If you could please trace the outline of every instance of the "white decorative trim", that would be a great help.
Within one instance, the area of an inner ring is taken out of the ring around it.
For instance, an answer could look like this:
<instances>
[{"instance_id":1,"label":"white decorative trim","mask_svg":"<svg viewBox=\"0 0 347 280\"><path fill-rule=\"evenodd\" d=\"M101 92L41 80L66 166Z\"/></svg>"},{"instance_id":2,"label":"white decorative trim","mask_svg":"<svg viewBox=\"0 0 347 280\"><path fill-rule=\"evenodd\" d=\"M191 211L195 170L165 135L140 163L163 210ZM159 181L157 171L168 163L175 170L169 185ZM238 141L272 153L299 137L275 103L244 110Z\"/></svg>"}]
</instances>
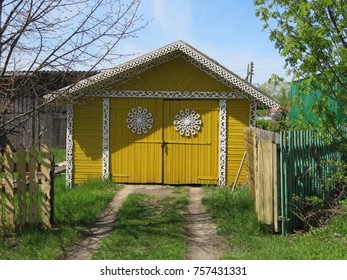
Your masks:
<instances>
[{"instance_id":1,"label":"white decorative trim","mask_svg":"<svg viewBox=\"0 0 347 280\"><path fill-rule=\"evenodd\" d=\"M197 131L201 131L200 130L202 123L200 114L196 113L194 110L186 109L184 110L180 110L178 114L175 117L175 119L173 123L175 126L176 131L182 136L188 137L193 136L197 134Z\"/></svg>"},{"instance_id":2,"label":"white decorative trim","mask_svg":"<svg viewBox=\"0 0 347 280\"><path fill-rule=\"evenodd\" d=\"M126 78L133 77L146 70L178 57L181 57L190 62L201 70L227 86L234 91L235 90L244 93L248 100L258 101L261 106L268 107L276 109L280 107L280 104L249 83L221 65L204 54L200 52L188 44L182 41L178 41L125 63L81 81L74 86L61 89L56 93L73 93L77 91L108 79L112 77L114 83Z\"/></svg>"},{"instance_id":3,"label":"white decorative trim","mask_svg":"<svg viewBox=\"0 0 347 280\"><path fill-rule=\"evenodd\" d=\"M70 188L72 187L73 177L73 105L68 103L67 108L67 118L66 139L66 187Z\"/></svg>"},{"instance_id":4,"label":"white decorative trim","mask_svg":"<svg viewBox=\"0 0 347 280\"><path fill-rule=\"evenodd\" d=\"M220 120L219 131L219 185L221 186L226 185L226 180L227 158L227 100L220 100L219 103Z\"/></svg>"},{"instance_id":5,"label":"white decorative trim","mask_svg":"<svg viewBox=\"0 0 347 280\"><path fill-rule=\"evenodd\" d=\"M256 102L252 102L250 103L249 116L249 126L251 127L255 127L256 125L256 116L257 108L257 104Z\"/></svg>"},{"instance_id":6,"label":"white decorative trim","mask_svg":"<svg viewBox=\"0 0 347 280\"><path fill-rule=\"evenodd\" d=\"M152 98L175 99L222 99L246 99L245 95L239 92L195 92L183 91L185 92L177 91L144 91L140 90L136 91L109 91L105 90L103 91L93 91L86 93L86 96L91 97L101 97L106 98L115 97L138 98Z\"/></svg>"},{"instance_id":7,"label":"white decorative trim","mask_svg":"<svg viewBox=\"0 0 347 280\"><path fill-rule=\"evenodd\" d=\"M110 100L107 98L103 98L103 112L102 141L102 176L103 180L106 180L110 178L109 169L109 125L110 105Z\"/></svg>"},{"instance_id":8,"label":"white decorative trim","mask_svg":"<svg viewBox=\"0 0 347 280\"><path fill-rule=\"evenodd\" d=\"M148 131L152 128L153 122L152 114L149 112L147 108L143 108L139 106L140 107L134 108L132 108L127 117L126 122L128 129L132 131L132 133L137 134L139 135L148 133Z\"/></svg>"}]
</instances>

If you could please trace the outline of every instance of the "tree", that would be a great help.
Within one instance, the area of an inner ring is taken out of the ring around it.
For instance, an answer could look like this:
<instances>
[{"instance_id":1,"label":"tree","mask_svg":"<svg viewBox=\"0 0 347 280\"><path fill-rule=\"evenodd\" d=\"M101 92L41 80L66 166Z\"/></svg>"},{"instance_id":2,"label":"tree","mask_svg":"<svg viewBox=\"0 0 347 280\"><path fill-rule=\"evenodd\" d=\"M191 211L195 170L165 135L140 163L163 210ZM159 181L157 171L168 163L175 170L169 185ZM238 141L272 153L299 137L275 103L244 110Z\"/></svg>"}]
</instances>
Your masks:
<instances>
[{"instance_id":1,"label":"tree","mask_svg":"<svg viewBox=\"0 0 347 280\"><path fill-rule=\"evenodd\" d=\"M289 115L289 111L288 109L290 105L289 93L290 87L290 83L283 78L276 75L277 74L272 74L268 81L261 85L260 84L260 89L267 94L275 99L281 104L281 108L275 113L271 116L272 120L270 121L262 120L257 122L257 126L261 128L270 130L278 132L278 131L290 128ZM266 114L265 110L263 113L261 114Z\"/></svg>"},{"instance_id":2,"label":"tree","mask_svg":"<svg viewBox=\"0 0 347 280\"><path fill-rule=\"evenodd\" d=\"M136 36L137 32L146 25L138 11L141 0L5 0L0 2L0 137L12 132L15 128L38 110L55 99L43 100L43 96L69 84L73 84L90 75L95 71L108 65L123 54L118 53L118 46L121 40ZM33 103L30 109L18 115L11 115L13 101L24 96L28 96L41 101ZM75 70L84 70L79 72L71 72ZM59 95L67 95L62 91ZM52 74L47 77L47 71Z\"/></svg>"},{"instance_id":3,"label":"tree","mask_svg":"<svg viewBox=\"0 0 347 280\"><path fill-rule=\"evenodd\" d=\"M342 0L255 0L254 2L257 7L256 14L264 23L263 28L270 31L270 39L275 42L275 47L285 59L285 66L293 75L294 79L302 79L301 94L309 94L315 89L323 93L319 96L312 96L314 100L311 110L315 114L315 118L319 119L318 126L314 127L310 123L306 124L318 130L321 134L347 139L343 127L347 118L347 30L347 0ZM344 117L342 122L338 118L330 100L334 101L341 110Z\"/></svg>"},{"instance_id":4,"label":"tree","mask_svg":"<svg viewBox=\"0 0 347 280\"><path fill-rule=\"evenodd\" d=\"M281 105L281 107L285 107L289 106L289 97L290 83L286 81L283 77L280 77L275 74L272 74L268 81L260 86L260 89L278 101Z\"/></svg>"}]
</instances>

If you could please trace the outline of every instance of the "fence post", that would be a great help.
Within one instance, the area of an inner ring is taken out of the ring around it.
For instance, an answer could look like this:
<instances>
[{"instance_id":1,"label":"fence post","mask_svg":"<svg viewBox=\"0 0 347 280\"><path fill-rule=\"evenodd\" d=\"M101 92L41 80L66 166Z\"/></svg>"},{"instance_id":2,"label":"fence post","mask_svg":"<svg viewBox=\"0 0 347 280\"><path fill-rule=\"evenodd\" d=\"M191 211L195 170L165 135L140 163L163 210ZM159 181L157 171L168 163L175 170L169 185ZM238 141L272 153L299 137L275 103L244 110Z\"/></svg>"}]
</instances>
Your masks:
<instances>
[{"instance_id":1,"label":"fence post","mask_svg":"<svg viewBox=\"0 0 347 280\"><path fill-rule=\"evenodd\" d=\"M13 153L9 145L7 145L6 148L4 156L5 156L4 166L5 176L6 174L5 183L5 188L6 210L6 226L10 228L10 229L14 229L15 228L14 219L14 178L13 176L14 168Z\"/></svg>"},{"instance_id":2,"label":"fence post","mask_svg":"<svg viewBox=\"0 0 347 280\"><path fill-rule=\"evenodd\" d=\"M26 222L26 212L27 214L26 207L26 163L25 161L26 151L21 143L18 148L17 155L17 170L18 174L17 179L17 186L18 208L18 222L19 226L24 226Z\"/></svg>"},{"instance_id":3,"label":"fence post","mask_svg":"<svg viewBox=\"0 0 347 280\"><path fill-rule=\"evenodd\" d=\"M38 155L37 146L33 145L30 150L29 171L29 175L30 181L29 185L30 201L30 206L29 223L32 224L37 223L38 219L38 179L37 172L38 166L37 159Z\"/></svg>"},{"instance_id":4,"label":"fence post","mask_svg":"<svg viewBox=\"0 0 347 280\"><path fill-rule=\"evenodd\" d=\"M41 180L42 196L42 221L44 226L48 228L52 228L51 219L51 211L52 211L50 202L52 198L51 197L51 190L52 186L51 177L51 156L50 151L47 145L43 145L41 152L42 156L41 167L42 176Z\"/></svg>"},{"instance_id":5,"label":"fence post","mask_svg":"<svg viewBox=\"0 0 347 280\"><path fill-rule=\"evenodd\" d=\"M51 154L51 160L50 177L51 186L50 191L50 210L51 208L50 223L51 227L55 226L54 225L54 198L55 200L54 193L55 175L55 160L54 155Z\"/></svg>"},{"instance_id":6,"label":"fence post","mask_svg":"<svg viewBox=\"0 0 347 280\"><path fill-rule=\"evenodd\" d=\"M0 226L3 226L3 219L2 206L3 190L3 183L2 185L3 180L1 176L0 177ZM2 155L1 151L1 147L0 150L0 174L2 173L2 169L3 167L1 155Z\"/></svg>"}]
</instances>

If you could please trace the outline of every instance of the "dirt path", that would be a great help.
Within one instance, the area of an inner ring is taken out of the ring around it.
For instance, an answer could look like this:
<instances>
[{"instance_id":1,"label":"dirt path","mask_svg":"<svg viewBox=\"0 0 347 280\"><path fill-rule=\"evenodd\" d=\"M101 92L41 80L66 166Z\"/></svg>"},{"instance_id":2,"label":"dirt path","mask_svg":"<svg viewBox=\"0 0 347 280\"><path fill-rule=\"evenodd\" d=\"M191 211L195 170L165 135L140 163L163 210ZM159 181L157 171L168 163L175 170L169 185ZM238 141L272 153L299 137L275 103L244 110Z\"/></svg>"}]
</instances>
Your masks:
<instances>
[{"instance_id":1,"label":"dirt path","mask_svg":"<svg viewBox=\"0 0 347 280\"><path fill-rule=\"evenodd\" d=\"M72 253L68 256L67 260L90 260L99 247L102 239L111 232L113 223L115 219L116 215L122 204L129 194L133 192L135 189L129 186L125 186L121 190L117 192L109 206L105 210L98 221L94 224L87 228L85 233L87 237L77 244L76 245Z\"/></svg>"},{"instance_id":2,"label":"dirt path","mask_svg":"<svg viewBox=\"0 0 347 280\"><path fill-rule=\"evenodd\" d=\"M194 187L189 188L189 202L187 219L188 225L188 259L193 260L217 260L221 258L225 249L225 242L223 238L217 234L216 230L216 226L214 222L211 217L207 214L201 200L202 200L203 192L202 188Z\"/></svg>"},{"instance_id":3,"label":"dirt path","mask_svg":"<svg viewBox=\"0 0 347 280\"><path fill-rule=\"evenodd\" d=\"M189 202L187 218L188 226L188 259L193 260L217 260L222 256L224 249L224 241L216 232L216 227L213 221L206 212L201 202L203 192L201 188L191 187L189 190ZM67 259L70 260L90 260L99 247L102 239L112 231L112 226L118 211L129 194L134 192L143 193L154 195L166 196L172 194L172 188L154 185L124 185L122 189L117 192L109 206L107 207L98 221L86 229L86 238L76 245L74 249Z\"/></svg>"}]
</instances>

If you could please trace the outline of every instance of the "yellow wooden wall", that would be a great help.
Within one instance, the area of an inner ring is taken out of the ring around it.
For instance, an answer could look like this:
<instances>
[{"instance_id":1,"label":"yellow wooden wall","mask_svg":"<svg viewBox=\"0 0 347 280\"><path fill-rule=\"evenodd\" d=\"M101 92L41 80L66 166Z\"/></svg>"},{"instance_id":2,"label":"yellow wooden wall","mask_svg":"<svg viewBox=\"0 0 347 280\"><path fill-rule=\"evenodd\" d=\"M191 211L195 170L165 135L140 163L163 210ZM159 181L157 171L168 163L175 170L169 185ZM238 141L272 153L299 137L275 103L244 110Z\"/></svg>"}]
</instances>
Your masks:
<instances>
[{"instance_id":1,"label":"yellow wooden wall","mask_svg":"<svg viewBox=\"0 0 347 280\"><path fill-rule=\"evenodd\" d=\"M145 71L132 78L125 79L109 85L109 89L118 91L120 90L167 91L197 91L228 92L232 90L199 69L182 58L179 57L159 65ZM94 98L85 103L74 106L74 129L73 133L74 141L74 182L77 183L84 179L91 177L96 177L100 178L102 174L102 98ZM227 135L228 139L227 156L227 183L233 183L241 161L244 151L243 128L249 125L249 101L245 100L228 100L227 106L228 110L227 115ZM110 154L114 153L114 129L116 125L114 118L115 102L111 101ZM240 183L246 182L246 168L244 167L238 182ZM115 173L122 175L122 169ZM217 125L215 133L219 135ZM115 166L112 161L111 169ZM110 170L111 173L116 171ZM110 174L116 176L116 174Z\"/></svg>"},{"instance_id":2,"label":"yellow wooden wall","mask_svg":"<svg viewBox=\"0 0 347 280\"><path fill-rule=\"evenodd\" d=\"M74 183L78 183L89 178L101 178L102 174L102 98L94 98L74 105L73 138L74 150L73 148L74 170L73 168Z\"/></svg>"},{"instance_id":3,"label":"yellow wooden wall","mask_svg":"<svg viewBox=\"0 0 347 280\"><path fill-rule=\"evenodd\" d=\"M178 57L172 60L151 68L131 78L120 81L110 86L110 90L132 90L155 91L188 91L192 92L197 91L214 92L230 92L230 88L215 79L181 57Z\"/></svg>"},{"instance_id":4,"label":"yellow wooden wall","mask_svg":"<svg viewBox=\"0 0 347 280\"><path fill-rule=\"evenodd\" d=\"M243 129L249 125L249 112L250 104L248 100L228 100L227 105L227 137L228 141L227 152L227 181L230 185L234 182L245 150L244 141ZM247 177L246 163L244 163L243 169L238 181L238 183L246 183L247 181L246 175Z\"/></svg>"}]
</instances>

